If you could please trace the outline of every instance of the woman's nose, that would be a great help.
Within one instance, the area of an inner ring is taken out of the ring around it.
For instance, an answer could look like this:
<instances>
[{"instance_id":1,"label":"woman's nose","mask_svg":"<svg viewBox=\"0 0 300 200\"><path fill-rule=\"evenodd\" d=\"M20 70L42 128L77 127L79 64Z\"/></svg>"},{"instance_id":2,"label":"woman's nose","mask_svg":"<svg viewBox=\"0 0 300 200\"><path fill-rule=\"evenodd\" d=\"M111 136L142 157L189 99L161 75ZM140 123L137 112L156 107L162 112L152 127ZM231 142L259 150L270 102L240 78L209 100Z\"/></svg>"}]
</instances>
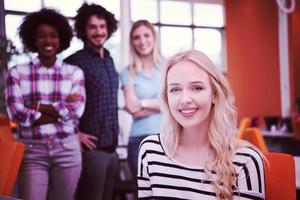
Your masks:
<instances>
[{"instance_id":1,"label":"woman's nose","mask_svg":"<svg viewBox=\"0 0 300 200\"><path fill-rule=\"evenodd\" d=\"M181 100L181 104L186 104L191 102L192 101L191 94L187 91L183 91L182 93Z\"/></svg>"}]
</instances>

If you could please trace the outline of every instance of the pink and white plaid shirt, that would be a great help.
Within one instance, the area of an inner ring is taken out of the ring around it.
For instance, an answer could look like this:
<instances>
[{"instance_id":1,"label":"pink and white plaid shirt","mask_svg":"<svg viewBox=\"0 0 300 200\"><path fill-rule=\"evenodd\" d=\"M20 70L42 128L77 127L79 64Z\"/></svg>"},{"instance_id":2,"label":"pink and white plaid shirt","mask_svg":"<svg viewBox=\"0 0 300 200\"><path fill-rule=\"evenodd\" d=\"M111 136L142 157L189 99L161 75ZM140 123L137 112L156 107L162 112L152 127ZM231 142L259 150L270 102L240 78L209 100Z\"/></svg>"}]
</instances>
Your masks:
<instances>
[{"instance_id":1,"label":"pink and white plaid shirt","mask_svg":"<svg viewBox=\"0 0 300 200\"><path fill-rule=\"evenodd\" d=\"M6 97L7 110L9 117L19 125L20 138L25 139L36 139L40 140L52 138L63 138L75 133L80 118L83 113L85 106L85 99L84 74L80 68L66 63L59 59L57 59L55 63L50 69L43 66L38 58L35 58L29 63L18 65L10 69L7 74ZM25 107L33 102L39 102L43 104L49 104L53 105L60 115L60 119L58 122L54 123L37 126L33 126L33 124L42 114L36 110ZM75 103L70 103L66 102L66 98L69 94L78 94L82 97L81 100Z\"/></svg>"}]
</instances>

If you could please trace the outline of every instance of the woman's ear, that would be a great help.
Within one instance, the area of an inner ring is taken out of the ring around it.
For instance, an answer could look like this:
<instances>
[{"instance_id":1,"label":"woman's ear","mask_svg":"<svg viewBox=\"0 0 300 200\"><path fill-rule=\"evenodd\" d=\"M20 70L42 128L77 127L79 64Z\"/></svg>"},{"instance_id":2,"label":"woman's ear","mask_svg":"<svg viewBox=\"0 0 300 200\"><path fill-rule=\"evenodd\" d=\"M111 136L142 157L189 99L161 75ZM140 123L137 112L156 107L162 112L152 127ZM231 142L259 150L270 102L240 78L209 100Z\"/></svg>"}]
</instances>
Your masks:
<instances>
[{"instance_id":1,"label":"woman's ear","mask_svg":"<svg viewBox=\"0 0 300 200\"><path fill-rule=\"evenodd\" d=\"M213 93L212 100L212 105L215 105L216 97L215 93L214 95Z\"/></svg>"}]
</instances>

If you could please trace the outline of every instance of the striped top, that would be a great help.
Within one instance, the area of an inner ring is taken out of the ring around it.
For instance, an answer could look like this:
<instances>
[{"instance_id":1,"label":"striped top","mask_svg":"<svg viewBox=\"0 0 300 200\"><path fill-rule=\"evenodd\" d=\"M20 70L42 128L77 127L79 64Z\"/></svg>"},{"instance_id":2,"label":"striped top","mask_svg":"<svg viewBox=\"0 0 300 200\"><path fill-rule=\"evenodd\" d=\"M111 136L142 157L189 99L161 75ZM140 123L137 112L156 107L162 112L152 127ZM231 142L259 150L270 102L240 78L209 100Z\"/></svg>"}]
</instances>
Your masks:
<instances>
[{"instance_id":1,"label":"striped top","mask_svg":"<svg viewBox=\"0 0 300 200\"><path fill-rule=\"evenodd\" d=\"M178 162L167 155L161 143L159 135L151 135L144 139L140 146L138 169L138 193L139 199L192 199L196 200L205 199L205 200L216 199L216 193L212 181L216 177L213 175L209 178L204 171L204 167L189 166ZM237 183L238 189L234 191L234 195L233 199L250 200L263 200L265 196L265 182L263 160L261 156L256 150L246 147L238 149L238 150L234 156L233 162L237 175Z\"/></svg>"}]
</instances>

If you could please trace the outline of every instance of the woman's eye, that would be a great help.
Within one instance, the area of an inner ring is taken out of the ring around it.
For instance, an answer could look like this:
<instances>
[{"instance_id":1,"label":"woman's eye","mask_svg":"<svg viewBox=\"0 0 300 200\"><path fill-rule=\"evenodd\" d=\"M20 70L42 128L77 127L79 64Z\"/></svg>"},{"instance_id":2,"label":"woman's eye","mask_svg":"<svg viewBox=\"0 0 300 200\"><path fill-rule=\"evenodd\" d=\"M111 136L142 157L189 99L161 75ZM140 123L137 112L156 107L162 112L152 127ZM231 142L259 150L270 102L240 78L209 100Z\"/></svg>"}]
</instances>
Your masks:
<instances>
[{"instance_id":1,"label":"woman's eye","mask_svg":"<svg viewBox=\"0 0 300 200\"><path fill-rule=\"evenodd\" d=\"M180 89L178 88L172 88L168 91L171 93L175 93L180 91Z\"/></svg>"},{"instance_id":2,"label":"woman's eye","mask_svg":"<svg viewBox=\"0 0 300 200\"><path fill-rule=\"evenodd\" d=\"M192 90L195 91L199 91L203 90L203 87L197 86L195 87L193 87Z\"/></svg>"},{"instance_id":3,"label":"woman's eye","mask_svg":"<svg viewBox=\"0 0 300 200\"><path fill-rule=\"evenodd\" d=\"M135 41L139 39L141 37L137 36L133 36L133 40L135 40Z\"/></svg>"},{"instance_id":4,"label":"woman's eye","mask_svg":"<svg viewBox=\"0 0 300 200\"><path fill-rule=\"evenodd\" d=\"M44 37L46 36L42 34L39 34L35 36L39 39L45 38Z\"/></svg>"}]
</instances>

